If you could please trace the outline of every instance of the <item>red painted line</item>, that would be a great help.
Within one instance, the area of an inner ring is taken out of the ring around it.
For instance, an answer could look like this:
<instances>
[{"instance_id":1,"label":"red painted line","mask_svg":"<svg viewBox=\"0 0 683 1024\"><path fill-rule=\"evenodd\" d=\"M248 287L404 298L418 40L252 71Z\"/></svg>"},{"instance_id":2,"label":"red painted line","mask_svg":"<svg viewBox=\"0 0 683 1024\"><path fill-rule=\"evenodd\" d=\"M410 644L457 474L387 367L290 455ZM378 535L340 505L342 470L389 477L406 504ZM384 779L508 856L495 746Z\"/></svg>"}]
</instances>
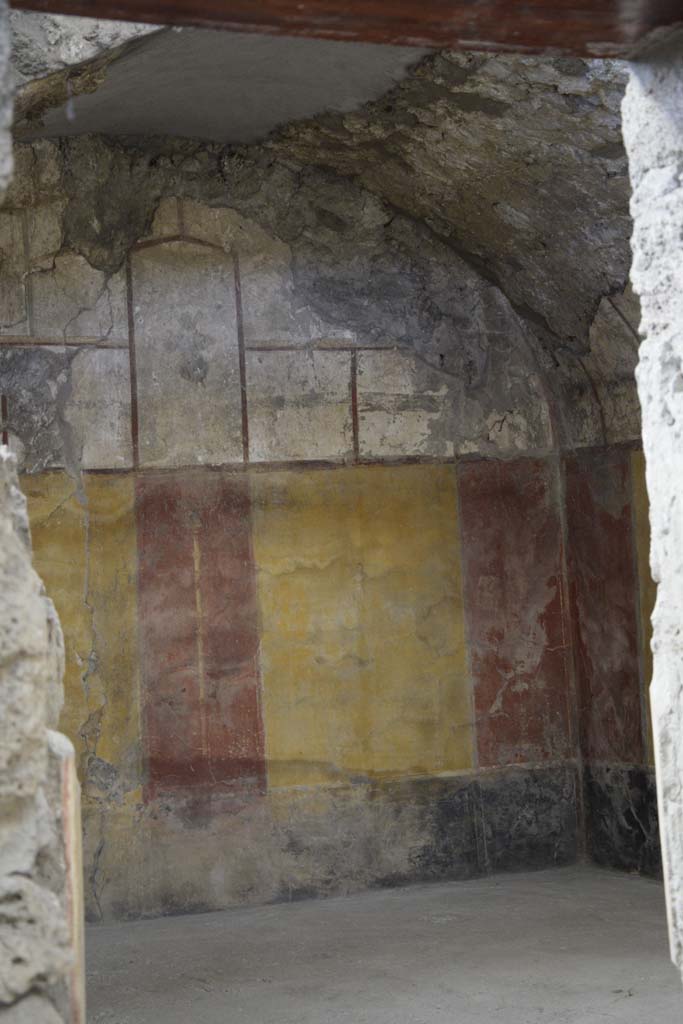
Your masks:
<instances>
[{"instance_id":1,"label":"red painted line","mask_svg":"<svg viewBox=\"0 0 683 1024\"><path fill-rule=\"evenodd\" d=\"M241 406L242 438L243 457L245 465L249 463L249 435L245 348L241 280L239 256L235 249L233 252L237 334L239 363Z\"/></svg>"},{"instance_id":2,"label":"red painted line","mask_svg":"<svg viewBox=\"0 0 683 1024\"><path fill-rule=\"evenodd\" d=\"M123 341L114 343L104 343L88 338L77 338L65 340L57 337L53 338L39 338L28 336L3 336L0 340L0 348L60 348L69 347L95 349L107 351L115 351L129 348L128 343Z\"/></svg>"},{"instance_id":3,"label":"red painted line","mask_svg":"<svg viewBox=\"0 0 683 1024\"><path fill-rule=\"evenodd\" d=\"M139 422L137 376L135 342L135 332L133 294L132 269L130 254L126 260L126 276L127 308L129 339L130 389L131 393L131 438L134 469L139 467Z\"/></svg>"},{"instance_id":4,"label":"red painted line","mask_svg":"<svg viewBox=\"0 0 683 1024\"><path fill-rule=\"evenodd\" d=\"M358 462L360 458L359 435L358 397L357 378L357 354L354 350L351 355L351 401L352 421L353 447L354 461Z\"/></svg>"},{"instance_id":5,"label":"red painted line","mask_svg":"<svg viewBox=\"0 0 683 1024\"><path fill-rule=\"evenodd\" d=\"M343 470L354 464L347 459L341 458L337 460L306 460L252 461L248 466L241 462L230 463L172 466L167 467L142 465L136 467L109 469L104 468L87 470L88 474L103 475L124 475L133 473L138 477L148 477L170 475L179 473L192 474L217 473L228 474L241 474L247 472L278 472L282 471L301 472L324 470ZM358 466L388 468L417 465L454 465L459 461L465 461L454 457L424 456L406 456L375 458L365 457L358 460Z\"/></svg>"},{"instance_id":6,"label":"red painted line","mask_svg":"<svg viewBox=\"0 0 683 1024\"><path fill-rule=\"evenodd\" d=\"M8 430L9 418L9 405L7 396L3 393L0 397L0 421L2 425L2 445L8 445L9 441L9 434Z\"/></svg>"},{"instance_id":7,"label":"red painted line","mask_svg":"<svg viewBox=\"0 0 683 1024\"><path fill-rule=\"evenodd\" d=\"M452 456L432 456L418 455L412 456L408 455L406 456L382 457L364 457L359 459L359 464L364 466L397 467L411 465L454 465L457 461L456 457Z\"/></svg>"},{"instance_id":8,"label":"red painted line","mask_svg":"<svg viewBox=\"0 0 683 1024\"><path fill-rule=\"evenodd\" d=\"M141 241L132 246L131 251L137 251L155 247L165 244L182 242L192 244L213 250L225 254L226 250L221 246L190 235L180 234L174 234Z\"/></svg>"},{"instance_id":9,"label":"red painted line","mask_svg":"<svg viewBox=\"0 0 683 1024\"><path fill-rule=\"evenodd\" d=\"M33 282L32 270L30 258L29 236L28 223L28 211L24 210L22 216L22 233L24 254L25 272L25 308L27 317L29 334L33 336L34 330L34 321Z\"/></svg>"},{"instance_id":10,"label":"red painted line","mask_svg":"<svg viewBox=\"0 0 683 1024\"><path fill-rule=\"evenodd\" d=\"M333 352L354 353L359 352L369 353L378 352L411 351L404 347L395 345L385 346L362 346L350 344L338 344L312 343L302 345L282 344L273 345L257 344L250 344L246 346L247 351L263 353L276 352L301 352L305 353L312 352Z\"/></svg>"}]
</instances>

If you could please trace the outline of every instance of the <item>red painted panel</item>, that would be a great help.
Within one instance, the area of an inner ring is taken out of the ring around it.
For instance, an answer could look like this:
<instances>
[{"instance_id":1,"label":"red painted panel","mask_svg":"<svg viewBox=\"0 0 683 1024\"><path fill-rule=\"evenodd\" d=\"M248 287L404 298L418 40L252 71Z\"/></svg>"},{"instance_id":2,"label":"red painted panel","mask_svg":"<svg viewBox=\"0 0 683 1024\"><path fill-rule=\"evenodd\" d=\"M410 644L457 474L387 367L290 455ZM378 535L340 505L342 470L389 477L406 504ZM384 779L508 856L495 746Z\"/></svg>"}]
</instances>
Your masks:
<instances>
[{"instance_id":1,"label":"red painted panel","mask_svg":"<svg viewBox=\"0 0 683 1024\"><path fill-rule=\"evenodd\" d=\"M460 463L458 471L462 537L465 610L471 656L479 763L484 766L545 761L572 756L569 630L563 599L562 574L562 536L555 467L541 459L522 459L508 462L479 460Z\"/></svg>"},{"instance_id":2,"label":"red painted panel","mask_svg":"<svg viewBox=\"0 0 683 1024\"><path fill-rule=\"evenodd\" d=\"M642 763L644 757L637 643L637 597L630 489L630 452L623 450L582 453L565 459L570 593L579 702L579 719L582 753L587 760L602 762Z\"/></svg>"},{"instance_id":3,"label":"red painted panel","mask_svg":"<svg viewBox=\"0 0 683 1024\"><path fill-rule=\"evenodd\" d=\"M142 476L137 480L137 502L144 729L148 770L146 799L167 793L228 792L244 786L262 789L265 782L264 745L259 696L257 605L251 547L248 480L244 477L204 471Z\"/></svg>"}]
</instances>

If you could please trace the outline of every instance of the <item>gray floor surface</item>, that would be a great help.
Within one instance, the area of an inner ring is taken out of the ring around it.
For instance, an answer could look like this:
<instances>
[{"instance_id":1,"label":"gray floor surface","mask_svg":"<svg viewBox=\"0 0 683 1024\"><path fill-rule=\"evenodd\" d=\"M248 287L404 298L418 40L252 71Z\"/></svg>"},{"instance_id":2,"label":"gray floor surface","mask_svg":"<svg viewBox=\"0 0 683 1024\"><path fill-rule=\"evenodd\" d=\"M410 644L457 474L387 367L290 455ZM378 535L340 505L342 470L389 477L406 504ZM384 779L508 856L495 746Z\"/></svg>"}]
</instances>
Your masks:
<instances>
[{"instance_id":1,"label":"gray floor surface","mask_svg":"<svg viewBox=\"0 0 683 1024\"><path fill-rule=\"evenodd\" d=\"M683 1024L683 988L668 958L663 890L657 882L582 867L450 883L368 892L347 897L89 928L87 938L89 1022L95 1024L472 1024L610 1024Z\"/></svg>"}]
</instances>

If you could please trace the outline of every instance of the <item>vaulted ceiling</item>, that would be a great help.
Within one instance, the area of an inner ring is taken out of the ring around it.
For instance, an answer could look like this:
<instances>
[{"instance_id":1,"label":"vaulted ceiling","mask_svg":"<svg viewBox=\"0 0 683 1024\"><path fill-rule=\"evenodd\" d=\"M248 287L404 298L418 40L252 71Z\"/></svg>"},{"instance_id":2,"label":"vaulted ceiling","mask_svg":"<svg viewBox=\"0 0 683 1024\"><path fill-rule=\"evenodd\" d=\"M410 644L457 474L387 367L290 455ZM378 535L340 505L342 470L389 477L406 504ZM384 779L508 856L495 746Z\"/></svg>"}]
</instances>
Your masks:
<instances>
[{"instance_id":1,"label":"vaulted ceiling","mask_svg":"<svg viewBox=\"0 0 683 1024\"><path fill-rule=\"evenodd\" d=\"M15 131L19 140L96 133L115 135L131 147L152 146L154 137L180 136L205 140L245 159L316 168L358 182L399 214L418 220L486 280L497 285L534 333L551 364L590 355L599 310L625 290L630 262L629 181L621 138L620 107L626 80L625 64L615 60L420 49L190 29L174 29L29 15L14 11L15 61L20 84ZM631 377L638 304L620 300L600 328L618 338L606 341L616 375Z\"/></svg>"}]
</instances>

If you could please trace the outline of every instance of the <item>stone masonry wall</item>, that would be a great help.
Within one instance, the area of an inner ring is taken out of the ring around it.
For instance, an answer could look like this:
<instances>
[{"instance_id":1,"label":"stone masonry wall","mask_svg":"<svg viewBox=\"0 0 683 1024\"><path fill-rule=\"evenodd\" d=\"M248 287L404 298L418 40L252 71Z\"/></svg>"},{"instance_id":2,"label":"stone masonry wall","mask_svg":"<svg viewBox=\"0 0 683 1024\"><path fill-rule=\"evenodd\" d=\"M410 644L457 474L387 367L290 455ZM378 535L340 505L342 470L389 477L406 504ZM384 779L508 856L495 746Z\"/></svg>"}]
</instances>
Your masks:
<instances>
[{"instance_id":1,"label":"stone masonry wall","mask_svg":"<svg viewBox=\"0 0 683 1024\"><path fill-rule=\"evenodd\" d=\"M85 1024L83 945L82 940L82 885L80 804L73 746L65 737L53 731L62 703L63 641L55 610L31 564L31 546L26 504L18 485L15 462L5 447L0 446L0 1015L6 1024ZM0 197L5 191L13 170L11 135L12 95L9 74L10 45L7 4L2 0L0 7Z\"/></svg>"},{"instance_id":2,"label":"stone masonry wall","mask_svg":"<svg viewBox=\"0 0 683 1024\"><path fill-rule=\"evenodd\" d=\"M572 518L572 501L617 504L619 523L644 514L636 442L639 426L629 375L634 359L631 295L616 295L600 304L582 360L568 359L548 377L532 329L501 292L427 229L347 180L250 150L228 156L210 147L156 142L127 148L97 138L17 148L18 173L0 217L0 394L3 436L21 463L38 566L64 624L66 647L64 729L76 745L83 795L87 905L92 920L348 891L357 887L571 862L580 850L583 799L599 825L607 821L594 790L621 816L622 776L603 771L647 765L639 707L646 642L639 595L646 587L632 526L614 562L601 568L613 577L623 641L613 676L604 680L595 648L592 561L603 541L600 517ZM609 686L622 688L631 703L622 745L593 756L586 739ZM626 830L592 828L591 851L601 860L646 868L641 839Z\"/></svg>"},{"instance_id":3,"label":"stone masonry wall","mask_svg":"<svg viewBox=\"0 0 683 1024\"><path fill-rule=\"evenodd\" d=\"M83 972L79 919L82 912L79 849L78 785L75 781L73 746L66 738L48 730L56 724L62 701L63 641L55 610L31 564L31 549L25 500L19 489L12 457L0 448L0 622L0 698L2 727L0 731L0 894L0 1014L9 1022L84 1024Z\"/></svg>"}]
</instances>

